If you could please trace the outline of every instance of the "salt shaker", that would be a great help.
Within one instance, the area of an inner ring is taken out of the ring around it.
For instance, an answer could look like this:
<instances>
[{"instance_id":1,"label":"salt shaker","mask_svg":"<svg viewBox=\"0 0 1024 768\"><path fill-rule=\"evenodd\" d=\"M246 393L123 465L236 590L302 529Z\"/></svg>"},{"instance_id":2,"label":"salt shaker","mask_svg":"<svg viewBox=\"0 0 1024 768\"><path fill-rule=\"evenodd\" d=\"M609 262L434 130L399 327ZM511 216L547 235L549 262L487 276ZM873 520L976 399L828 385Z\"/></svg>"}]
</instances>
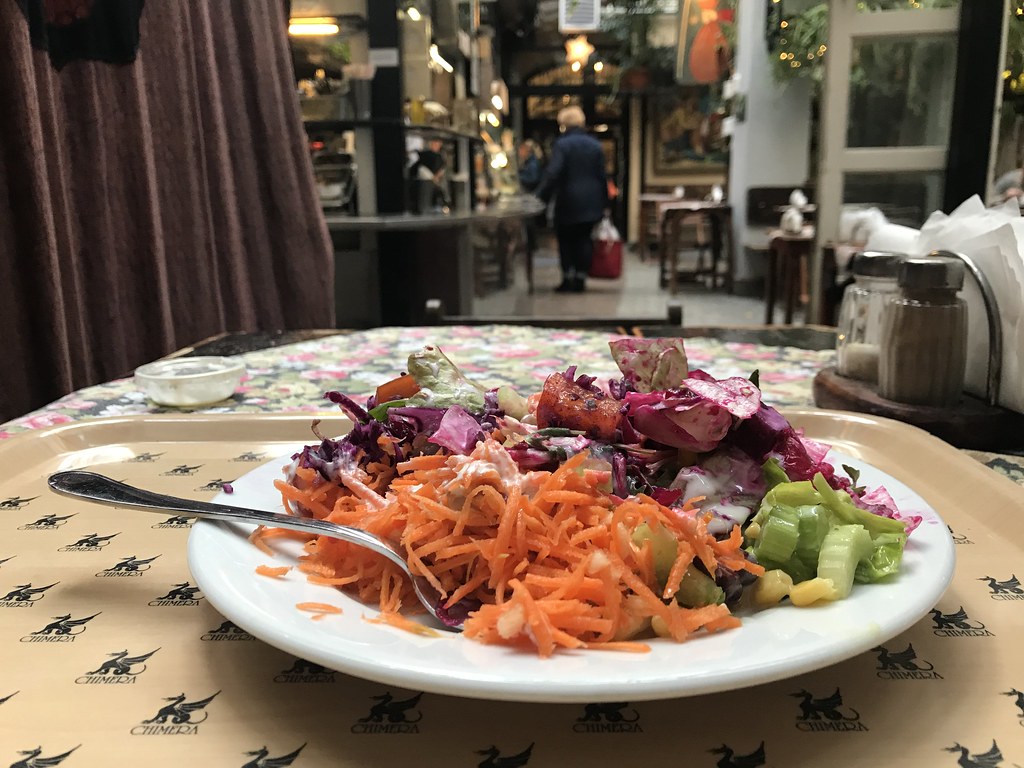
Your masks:
<instances>
[{"instance_id":1,"label":"salt shaker","mask_svg":"<svg viewBox=\"0 0 1024 768\"><path fill-rule=\"evenodd\" d=\"M956 295L964 282L964 267L960 261L946 258L916 258L904 260L900 265L898 275L899 293L890 297L883 310L881 353L879 363L879 393L884 398L902 403L940 407L955 405L961 398L965 376L967 325L966 303Z\"/></svg>"},{"instance_id":2,"label":"salt shaker","mask_svg":"<svg viewBox=\"0 0 1024 768\"><path fill-rule=\"evenodd\" d=\"M842 376L877 384L881 336L881 320L885 303L897 290L897 275L900 262L907 257L903 254L879 251L863 251L854 255L851 268L855 282L846 289L840 309L837 339L837 371Z\"/></svg>"}]
</instances>

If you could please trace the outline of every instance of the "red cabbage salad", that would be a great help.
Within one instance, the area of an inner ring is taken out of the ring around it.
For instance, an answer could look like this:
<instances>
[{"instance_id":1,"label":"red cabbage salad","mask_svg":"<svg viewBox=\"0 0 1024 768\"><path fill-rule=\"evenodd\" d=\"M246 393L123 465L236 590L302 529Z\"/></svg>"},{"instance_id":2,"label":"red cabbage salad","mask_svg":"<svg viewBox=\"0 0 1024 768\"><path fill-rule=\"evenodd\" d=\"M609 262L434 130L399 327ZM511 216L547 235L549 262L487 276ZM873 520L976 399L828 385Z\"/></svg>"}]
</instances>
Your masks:
<instances>
[{"instance_id":1,"label":"red cabbage salad","mask_svg":"<svg viewBox=\"0 0 1024 768\"><path fill-rule=\"evenodd\" d=\"M326 394L355 424L350 433L337 440L326 438L295 455L293 465L316 469L325 480L425 454L469 455L482 439L496 439L524 475L534 470L553 470L572 457L586 452L585 469L605 473L604 492L617 503L642 494L678 514L701 515L716 538L727 539L739 526L745 557L765 568L764 576L721 568L709 574L699 560L690 565L672 599L691 608L717 603L769 606L785 599L798 606L846 598L855 584L877 582L898 573L906 540L921 518L900 513L886 489L862 487L855 467L835 467L826 459L830 447L807 438L778 411L763 402L757 376L719 379L702 370L690 370L681 339L627 338L610 342L610 351L622 377L601 381L571 368L549 374L540 393L522 394L509 387L487 389L470 380L438 347L427 347L410 355L406 372L382 387L363 406L337 391ZM676 542L657 542L658 531L650 531L656 568L665 574L674 557Z\"/></svg>"}]
</instances>

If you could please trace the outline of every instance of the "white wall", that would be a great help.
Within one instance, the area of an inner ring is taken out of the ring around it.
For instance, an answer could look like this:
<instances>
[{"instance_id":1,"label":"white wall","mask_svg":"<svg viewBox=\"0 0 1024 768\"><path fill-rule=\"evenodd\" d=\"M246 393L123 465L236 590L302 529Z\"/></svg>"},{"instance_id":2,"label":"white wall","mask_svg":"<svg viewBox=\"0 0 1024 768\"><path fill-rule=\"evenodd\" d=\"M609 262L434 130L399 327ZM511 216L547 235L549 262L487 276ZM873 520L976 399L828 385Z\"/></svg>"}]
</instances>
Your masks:
<instances>
[{"instance_id":1,"label":"white wall","mask_svg":"<svg viewBox=\"0 0 1024 768\"><path fill-rule=\"evenodd\" d=\"M764 0L739 0L737 15L736 71L742 76L741 91L747 96L745 121L737 123L731 142L728 193L733 209L734 231L737 259L735 279L746 280L763 273L761 259L748 259L744 246L765 246L767 238L763 228L746 227L746 195L751 187L774 186L800 187L808 180L811 120L811 85L804 81L778 85L773 78L765 38L766 5Z\"/></svg>"}]
</instances>

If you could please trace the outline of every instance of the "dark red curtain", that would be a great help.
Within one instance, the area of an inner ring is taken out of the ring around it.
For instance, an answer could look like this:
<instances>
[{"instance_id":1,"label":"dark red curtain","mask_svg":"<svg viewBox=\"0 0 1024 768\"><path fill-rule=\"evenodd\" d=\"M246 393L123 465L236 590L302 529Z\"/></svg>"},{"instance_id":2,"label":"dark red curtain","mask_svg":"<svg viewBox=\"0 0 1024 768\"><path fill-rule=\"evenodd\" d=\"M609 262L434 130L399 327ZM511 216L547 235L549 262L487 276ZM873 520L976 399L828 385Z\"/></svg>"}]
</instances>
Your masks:
<instances>
[{"instance_id":1,"label":"dark red curtain","mask_svg":"<svg viewBox=\"0 0 1024 768\"><path fill-rule=\"evenodd\" d=\"M0 421L12 418L83 386L124 375L142 363L222 331L326 327L333 326L333 262L329 238L319 206L293 84L284 6L280 0L156 0L132 2L141 9L137 53L130 63L73 58L65 63L33 45L24 0L0 0L0 350ZM82 14L105 0L75 0ZM28 0L29 12L54 5L50 0Z\"/></svg>"}]
</instances>

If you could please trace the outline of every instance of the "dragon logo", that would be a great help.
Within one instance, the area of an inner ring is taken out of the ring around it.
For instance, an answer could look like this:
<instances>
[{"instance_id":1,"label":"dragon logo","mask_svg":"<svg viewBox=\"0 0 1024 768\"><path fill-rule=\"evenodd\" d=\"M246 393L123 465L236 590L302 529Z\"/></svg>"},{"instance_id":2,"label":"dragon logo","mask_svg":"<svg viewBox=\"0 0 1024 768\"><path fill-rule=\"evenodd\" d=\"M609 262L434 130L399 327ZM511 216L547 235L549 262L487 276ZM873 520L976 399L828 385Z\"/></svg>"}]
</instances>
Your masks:
<instances>
[{"instance_id":1,"label":"dragon logo","mask_svg":"<svg viewBox=\"0 0 1024 768\"><path fill-rule=\"evenodd\" d=\"M266 454L264 453L257 453L249 451L241 454L230 461L235 462L254 463L261 461Z\"/></svg>"},{"instance_id":2,"label":"dragon logo","mask_svg":"<svg viewBox=\"0 0 1024 768\"><path fill-rule=\"evenodd\" d=\"M142 576L143 572L149 570L153 561L161 556L158 555L145 559L136 558L135 554L126 558L122 558L117 564L96 574L97 577L123 577Z\"/></svg>"},{"instance_id":3,"label":"dragon logo","mask_svg":"<svg viewBox=\"0 0 1024 768\"><path fill-rule=\"evenodd\" d=\"M198 492L218 492L222 491L225 485L229 485L235 481L231 480L226 480L219 478L217 478L195 489Z\"/></svg>"},{"instance_id":4,"label":"dragon logo","mask_svg":"<svg viewBox=\"0 0 1024 768\"><path fill-rule=\"evenodd\" d=\"M947 528L955 544L973 544L974 542L969 539L966 535L960 534L955 533L951 526L947 525Z\"/></svg>"},{"instance_id":5,"label":"dragon logo","mask_svg":"<svg viewBox=\"0 0 1024 768\"><path fill-rule=\"evenodd\" d=\"M963 768L997 768L1003 759L1002 753L993 739L992 747L987 752L979 754L970 754L969 750L957 742L954 742L953 746L943 748L944 751L951 752L960 752L960 757L957 764Z\"/></svg>"},{"instance_id":6,"label":"dragon logo","mask_svg":"<svg viewBox=\"0 0 1024 768\"><path fill-rule=\"evenodd\" d=\"M48 624L38 631L31 633L32 636L43 636L66 637L78 635L85 631L85 625L100 614L99 613L79 619L72 619L70 614L66 614L62 616L52 617L55 620Z\"/></svg>"},{"instance_id":7,"label":"dragon logo","mask_svg":"<svg viewBox=\"0 0 1024 768\"><path fill-rule=\"evenodd\" d=\"M157 461L159 457L163 456L163 453L157 453L143 452L126 461L133 463L151 463Z\"/></svg>"},{"instance_id":8,"label":"dragon logo","mask_svg":"<svg viewBox=\"0 0 1024 768\"><path fill-rule=\"evenodd\" d=\"M1006 692L1002 692L1002 695L1013 697L1015 697L1015 705L1020 711L1019 719L1022 726L1024 726L1024 692L1018 690L1012 687L1011 690Z\"/></svg>"},{"instance_id":9,"label":"dragon logo","mask_svg":"<svg viewBox=\"0 0 1024 768\"><path fill-rule=\"evenodd\" d=\"M160 708L152 718L143 721L131 731L132 735L177 735L194 734L198 732L198 725L208 720L208 713L204 710L221 691L217 692L203 699L195 701L186 701L187 695L183 693L163 699L170 703Z\"/></svg>"},{"instance_id":10,"label":"dragon logo","mask_svg":"<svg viewBox=\"0 0 1024 768\"><path fill-rule=\"evenodd\" d=\"M244 754L253 758L240 767L243 768L284 768L292 764L306 745L305 743L292 752L278 757L269 757L269 750L265 745L258 750L244 753Z\"/></svg>"},{"instance_id":11,"label":"dragon logo","mask_svg":"<svg viewBox=\"0 0 1024 768\"><path fill-rule=\"evenodd\" d=\"M161 474L164 476L191 476L196 474L203 465L190 466L182 464L175 467Z\"/></svg>"},{"instance_id":12,"label":"dragon logo","mask_svg":"<svg viewBox=\"0 0 1024 768\"><path fill-rule=\"evenodd\" d=\"M64 753L48 757L40 757L43 751L41 746L34 749L19 751L19 754L26 757L11 764L10 768L51 768L60 764L70 755L82 745L79 745Z\"/></svg>"},{"instance_id":13,"label":"dragon logo","mask_svg":"<svg viewBox=\"0 0 1024 768\"><path fill-rule=\"evenodd\" d=\"M334 671L304 659L297 658L291 667L274 677L274 682L281 683L311 683L334 682L335 678Z\"/></svg>"},{"instance_id":14,"label":"dragon logo","mask_svg":"<svg viewBox=\"0 0 1024 768\"><path fill-rule=\"evenodd\" d=\"M628 702L611 702L609 703L589 703L585 705L583 715L577 718L573 726L573 731L578 733L591 732L643 732L638 722L639 714L635 708L629 708Z\"/></svg>"},{"instance_id":15,"label":"dragon logo","mask_svg":"<svg viewBox=\"0 0 1024 768\"><path fill-rule=\"evenodd\" d=\"M37 588L33 588L32 584L17 585L14 589L2 597L0 597L0 607L30 607L45 596L45 592L60 582L55 582L53 584Z\"/></svg>"},{"instance_id":16,"label":"dragon logo","mask_svg":"<svg viewBox=\"0 0 1024 768\"><path fill-rule=\"evenodd\" d=\"M19 530L53 530L65 524L70 518L74 517L77 513L73 513L65 516L58 516L51 513L42 517L31 523L19 527Z\"/></svg>"},{"instance_id":17,"label":"dragon logo","mask_svg":"<svg viewBox=\"0 0 1024 768\"><path fill-rule=\"evenodd\" d=\"M190 528L195 519L187 516L173 516L160 523L155 524L150 527L160 529L165 528L186 529Z\"/></svg>"},{"instance_id":18,"label":"dragon logo","mask_svg":"<svg viewBox=\"0 0 1024 768\"><path fill-rule=\"evenodd\" d=\"M944 637L995 636L992 632L988 631L983 623L969 618L964 608L960 606L957 611L949 614L944 614L938 609L931 609L930 614L933 621L933 634Z\"/></svg>"},{"instance_id":19,"label":"dragon logo","mask_svg":"<svg viewBox=\"0 0 1024 768\"><path fill-rule=\"evenodd\" d=\"M131 657L127 649L122 651L108 654L108 658L95 670L91 671L76 679L76 684L127 683L134 683L136 676L142 674L147 668L145 662L159 650L159 647L147 653Z\"/></svg>"},{"instance_id":20,"label":"dragon logo","mask_svg":"<svg viewBox=\"0 0 1024 768\"><path fill-rule=\"evenodd\" d=\"M765 765L765 745L763 740L757 749L746 755L736 755L734 750L727 745L723 744L719 747L708 750L711 754L717 754L722 756L716 764L717 768L759 768Z\"/></svg>"},{"instance_id":21,"label":"dragon logo","mask_svg":"<svg viewBox=\"0 0 1024 768\"><path fill-rule=\"evenodd\" d=\"M193 606L199 604L199 600L203 599L203 595L198 595L199 587L191 586L189 582L186 582L172 585L172 589L165 595L149 602L149 606Z\"/></svg>"},{"instance_id":22,"label":"dragon logo","mask_svg":"<svg viewBox=\"0 0 1024 768\"><path fill-rule=\"evenodd\" d=\"M484 756L486 758L478 764L478 768L520 768L528 764L534 745L532 742L526 749L519 753L507 756L502 756L499 749L496 746L492 745L485 749L477 751L476 754Z\"/></svg>"},{"instance_id":23,"label":"dragon logo","mask_svg":"<svg viewBox=\"0 0 1024 768\"><path fill-rule=\"evenodd\" d=\"M941 675L934 672L934 666L928 662L920 662L911 643L904 651L893 652L882 646L878 646L872 649L878 656L877 676L884 679L943 679Z\"/></svg>"},{"instance_id":24,"label":"dragon logo","mask_svg":"<svg viewBox=\"0 0 1024 768\"><path fill-rule=\"evenodd\" d=\"M19 510L38 497L23 498L19 496L9 497L2 501L0 501L0 510Z\"/></svg>"},{"instance_id":25,"label":"dragon logo","mask_svg":"<svg viewBox=\"0 0 1024 768\"><path fill-rule=\"evenodd\" d=\"M220 626L203 634L200 639L204 641L251 641L255 639L253 636L229 620L225 620Z\"/></svg>"},{"instance_id":26,"label":"dragon logo","mask_svg":"<svg viewBox=\"0 0 1024 768\"><path fill-rule=\"evenodd\" d=\"M838 687L831 696L816 699L811 693L804 689L790 695L801 700L799 706L801 714L797 718L796 728L803 731L862 731L867 729L859 720L859 713L851 708L844 710L842 697Z\"/></svg>"},{"instance_id":27,"label":"dragon logo","mask_svg":"<svg viewBox=\"0 0 1024 768\"><path fill-rule=\"evenodd\" d=\"M112 539L121 534L117 533L103 536L93 533L81 538L73 544L62 547L57 551L82 551L89 552L98 551L109 544Z\"/></svg>"},{"instance_id":28,"label":"dragon logo","mask_svg":"<svg viewBox=\"0 0 1024 768\"><path fill-rule=\"evenodd\" d=\"M417 724L422 718L422 714L416 708L423 694L421 692L407 699L395 700L389 691L382 695L369 697L376 702L371 708L367 716L359 719L351 728L351 732L359 734L394 733L419 733ZM415 717L410 716L415 712Z\"/></svg>"},{"instance_id":29,"label":"dragon logo","mask_svg":"<svg viewBox=\"0 0 1024 768\"><path fill-rule=\"evenodd\" d=\"M1011 575L1010 579L1004 581L1000 581L990 576L984 576L977 580L987 582L991 593L990 596L992 600L1024 600L1024 592L1018 579L1015 575Z\"/></svg>"}]
</instances>

